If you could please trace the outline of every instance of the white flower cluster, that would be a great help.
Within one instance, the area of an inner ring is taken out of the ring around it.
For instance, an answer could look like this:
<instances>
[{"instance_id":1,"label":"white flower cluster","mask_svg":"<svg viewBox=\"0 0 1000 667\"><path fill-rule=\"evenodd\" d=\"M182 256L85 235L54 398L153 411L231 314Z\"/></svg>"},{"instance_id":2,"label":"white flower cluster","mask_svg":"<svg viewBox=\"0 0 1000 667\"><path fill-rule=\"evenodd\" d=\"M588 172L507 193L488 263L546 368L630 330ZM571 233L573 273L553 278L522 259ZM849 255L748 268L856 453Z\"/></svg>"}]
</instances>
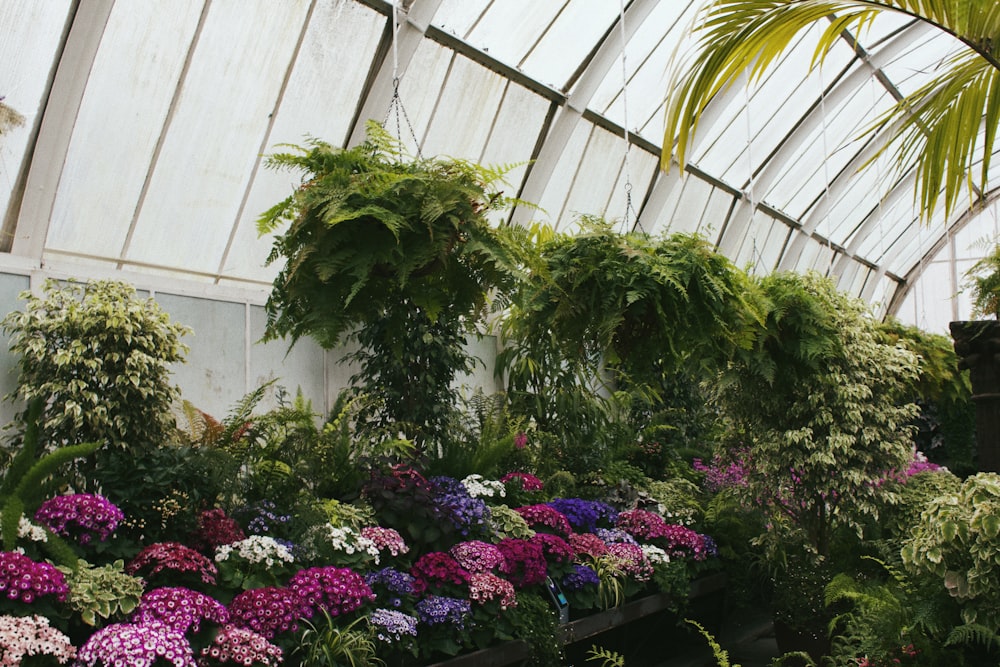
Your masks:
<instances>
[{"instance_id":1,"label":"white flower cluster","mask_svg":"<svg viewBox=\"0 0 1000 667\"><path fill-rule=\"evenodd\" d=\"M472 498L495 497L495 496L506 497L506 488L504 484L497 480L489 480L484 478L478 474L472 474L460 481Z\"/></svg>"},{"instance_id":2,"label":"white flower cluster","mask_svg":"<svg viewBox=\"0 0 1000 667\"><path fill-rule=\"evenodd\" d=\"M269 567L273 566L279 562L291 563L295 560L288 548L278 542L272 537L256 535L252 535L244 539L227 545L218 547L214 558L218 562L228 560L231 554L235 553L251 563L257 564L262 563Z\"/></svg>"},{"instance_id":3,"label":"white flower cluster","mask_svg":"<svg viewBox=\"0 0 1000 667\"><path fill-rule=\"evenodd\" d=\"M18 537L27 539L33 542L47 542L47 534L43 528L31 522L23 513L20 517L18 525Z\"/></svg>"},{"instance_id":4,"label":"white flower cluster","mask_svg":"<svg viewBox=\"0 0 1000 667\"><path fill-rule=\"evenodd\" d=\"M648 544L642 544L641 547L646 559L654 566L663 564L667 564L670 562L670 558L666 551L659 547Z\"/></svg>"},{"instance_id":5,"label":"white flower cluster","mask_svg":"<svg viewBox=\"0 0 1000 667\"><path fill-rule=\"evenodd\" d=\"M365 553L372 557L376 566L380 561L380 552L375 542L369 538L363 536L357 531L349 527L338 527L327 523L325 527L329 542L334 549L348 554Z\"/></svg>"},{"instance_id":6,"label":"white flower cluster","mask_svg":"<svg viewBox=\"0 0 1000 667\"><path fill-rule=\"evenodd\" d=\"M657 504L660 513L668 523L671 523L684 526L690 526L694 524L696 519L696 513L694 508L683 507L678 509L670 510L662 503Z\"/></svg>"}]
</instances>

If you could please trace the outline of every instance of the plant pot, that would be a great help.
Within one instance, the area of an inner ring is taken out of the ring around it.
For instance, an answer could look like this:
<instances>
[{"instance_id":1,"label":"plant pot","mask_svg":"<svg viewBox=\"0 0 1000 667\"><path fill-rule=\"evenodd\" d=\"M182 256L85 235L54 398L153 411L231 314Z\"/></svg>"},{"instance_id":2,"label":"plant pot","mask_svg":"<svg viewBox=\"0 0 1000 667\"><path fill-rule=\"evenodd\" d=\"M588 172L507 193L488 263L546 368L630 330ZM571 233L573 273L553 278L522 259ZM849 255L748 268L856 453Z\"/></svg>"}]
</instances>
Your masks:
<instances>
[{"instance_id":1,"label":"plant pot","mask_svg":"<svg viewBox=\"0 0 1000 667\"><path fill-rule=\"evenodd\" d=\"M821 659L830 652L830 640L821 622L817 622L815 627L792 627L786 621L776 618L773 623L776 643L779 652L783 654L796 652L807 653L816 664L821 664ZM800 661L790 659L781 664L791 667L807 664L804 660Z\"/></svg>"}]
</instances>

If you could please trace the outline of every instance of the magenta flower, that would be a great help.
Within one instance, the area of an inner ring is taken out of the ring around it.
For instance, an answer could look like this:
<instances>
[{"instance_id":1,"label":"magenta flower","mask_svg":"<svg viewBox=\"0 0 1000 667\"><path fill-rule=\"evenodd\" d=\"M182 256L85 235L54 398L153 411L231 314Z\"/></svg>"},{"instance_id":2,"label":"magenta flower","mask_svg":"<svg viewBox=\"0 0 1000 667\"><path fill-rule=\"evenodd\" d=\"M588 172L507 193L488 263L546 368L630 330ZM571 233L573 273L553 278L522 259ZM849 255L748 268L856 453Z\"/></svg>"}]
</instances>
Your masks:
<instances>
[{"instance_id":1,"label":"magenta flower","mask_svg":"<svg viewBox=\"0 0 1000 667\"><path fill-rule=\"evenodd\" d=\"M192 537L192 545L200 550L214 554L218 547L235 543L246 538L246 534L235 519L227 515L223 509L217 508L201 512L198 517L198 526Z\"/></svg>"},{"instance_id":2,"label":"magenta flower","mask_svg":"<svg viewBox=\"0 0 1000 667\"><path fill-rule=\"evenodd\" d=\"M521 515L532 529L538 532L552 532L564 538L568 537L573 531L568 519L560 512L549 505L543 504L537 504L514 508L517 513Z\"/></svg>"},{"instance_id":3,"label":"magenta flower","mask_svg":"<svg viewBox=\"0 0 1000 667\"><path fill-rule=\"evenodd\" d=\"M269 586L244 591L235 596L229 606L230 622L236 626L249 629L268 639L285 632L295 632L298 628L298 620L304 612L302 597L290 588Z\"/></svg>"},{"instance_id":4,"label":"magenta flower","mask_svg":"<svg viewBox=\"0 0 1000 667\"><path fill-rule=\"evenodd\" d=\"M572 546L565 540L559 536L545 533L537 533L529 539L542 547L544 556L547 562L558 564L566 564L572 562L575 558L576 554Z\"/></svg>"},{"instance_id":5,"label":"magenta flower","mask_svg":"<svg viewBox=\"0 0 1000 667\"><path fill-rule=\"evenodd\" d=\"M505 484L510 484L519 485L522 491L539 491L543 489L544 485L542 481L537 477L529 473L519 472L512 472L504 476L499 480Z\"/></svg>"},{"instance_id":6,"label":"magenta flower","mask_svg":"<svg viewBox=\"0 0 1000 667\"><path fill-rule=\"evenodd\" d=\"M627 532L639 540L650 541L665 536L667 524L662 516L651 511L640 509L634 509L619 513L617 527Z\"/></svg>"},{"instance_id":7,"label":"magenta flower","mask_svg":"<svg viewBox=\"0 0 1000 667\"><path fill-rule=\"evenodd\" d=\"M489 572L503 567L505 563L503 555L496 546L479 540L472 540L456 544L449 550L449 554L456 560L461 567L471 573Z\"/></svg>"},{"instance_id":8,"label":"magenta flower","mask_svg":"<svg viewBox=\"0 0 1000 667\"><path fill-rule=\"evenodd\" d=\"M35 513L35 519L49 528L55 534L76 540L80 545L87 546L95 537L100 541L105 541L115 530L124 517L123 512L106 498L96 494L72 494L52 498L44 501Z\"/></svg>"},{"instance_id":9,"label":"magenta flower","mask_svg":"<svg viewBox=\"0 0 1000 667\"><path fill-rule=\"evenodd\" d=\"M52 595L58 602L64 602L69 592L64 575L57 568L50 564L36 561L18 552L0 552L0 595L9 600L30 604L39 598Z\"/></svg>"},{"instance_id":10,"label":"magenta flower","mask_svg":"<svg viewBox=\"0 0 1000 667\"><path fill-rule=\"evenodd\" d=\"M220 630L213 640L212 644L202 649L198 661L200 667L210 665L230 663L238 665L251 665L265 667L277 667L283 661L283 653L281 648L271 643L263 636L251 630L231 625L227 625Z\"/></svg>"},{"instance_id":11,"label":"magenta flower","mask_svg":"<svg viewBox=\"0 0 1000 667\"><path fill-rule=\"evenodd\" d=\"M126 566L126 572L133 575L139 574L145 577L151 577L160 573L193 574L206 584L216 584L217 569L213 562L197 551L176 542L162 542L149 545L141 550Z\"/></svg>"},{"instance_id":12,"label":"magenta flower","mask_svg":"<svg viewBox=\"0 0 1000 667\"><path fill-rule=\"evenodd\" d=\"M159 622L183 634L199 631L203 619L218 625L227 624L229 615L225 606L210 596L184 587L162 587L148 591L142 595L140 603L129 620L133 623L144 624L154 622Z\"/></svg>"},{"instance_id":13,"label":"magenta flower","mask_svg":"<svg viewBox=\"0 0 1000 667\"><path fill-rule=\"evenodd\" d=\"M513 443L516 449L524 449L527 444L527 435L522 431L515 435Z\"/></svg>"},{"instance_id":14,"label":"magenta flower","mask_svg":"<svg viewBox=\"0 0 1000 667\"><path fill-rule=\"evenodd\" d=\"M331 616L337 616L348 613L375 599L372 589L359 574L348 568L327 566L303 569L296 573L287 586L300 597L303 609L302 616L310 619L318 610L324 610Z\"/></svg>"},{"instance_id":15,"label":"magenta flower","mask_svg":"<svg viewBox=\"0 0 1000 667\"><path fill-rule=\"evenodd\" d=\"M613 557L619 570L637 581L647 581L653 576L653 569L640 546L626 543L614 543L609 546L609 556Z\"/></svg>"},{"instance_id":16,"label":"magenta flower","mask_svg":"<svg viewBox=\"0 0 1000 667\"><path fill-rule=\"evenodd\" d=\"M712 548L710 541L706 541L706 537L686 527L673 524L667 524L663 533L657 541L671 557L691 557L698 562L704 560L711 554Z\"/></svg>"},{"instance_id":17,"label":"magenta flower","mask_svg":"<svg viewBox=\"0 0 1000 667\"><path fill-rule=\"evenodd\" d=\"M607 554L608 550L607 544L598 536L592 533L575 533L569 536L568 542L578 556L583 555L590 556L595 558Z\"/></svg>"},{"instance_id":18,"label":"magenta flower","mask_svg":"<svg viewBox=\"0 0 1000 667\"><path fill-rule=\"evenodd\" d=\"M79 650L75 667L104 667L108 666L149 667L165 663L178 667L197 667L190 644L183 634L163 624L153 623L136 625L119 623L110 625L95 632Z\"/></svg>"},{"instance_id":19,"label":"magenta flower","mask_svg":"<svg viewBox=\"0 0 1000 667\"><path fill-rule=\"evenodd\" d=\"M547 568L542 545L530 541L516 538L506 538L500 541L497 545L504 557L506 565L502 571L516 588L523 588L543 582L547 575Z\"/></svg>"},{"instance_id":20,"label":"magenta flower","mask_svg":"<svg viewBox=\"0 0 1000 667\"><path fill-rule=\"evenodd\" d=\"M445 552L428 552L420 557L410 569L410 573L414 578L413 590L419 594L431 589L437 589L450 585L462 586L468 582L469 573L451 555Z\"/></svg>"}]
</instances>

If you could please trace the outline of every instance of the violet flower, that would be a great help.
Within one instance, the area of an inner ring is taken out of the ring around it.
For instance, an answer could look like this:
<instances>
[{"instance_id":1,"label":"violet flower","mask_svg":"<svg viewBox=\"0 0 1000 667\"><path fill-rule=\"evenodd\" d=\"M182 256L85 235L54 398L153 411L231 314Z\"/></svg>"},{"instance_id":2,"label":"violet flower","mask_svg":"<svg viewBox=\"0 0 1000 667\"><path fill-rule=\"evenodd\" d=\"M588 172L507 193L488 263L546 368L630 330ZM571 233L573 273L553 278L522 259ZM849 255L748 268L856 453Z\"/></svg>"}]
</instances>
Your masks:
<instances>
[{"instance_id":1,"label":"violet flower","mask_svg":"<svg viewBox=\"0 0 1000 667\"><path fill-rule=\"evenodd\" d=\"M306 568L296 573L289 582L288 587L300 597L303 606L302 617L311 618L317 611L324 610L330 615L334 617L354 611L366 603L374 600L375 596L371 588L359 574L350 569L331 566Z\"/></svg>"},{"instance_id":2,"label":"violet flower","mask_svg":"<svg viewBox=\"0 0 1000 667\"><path fill-rule=\"evenodd\" d=\"M299 594L289 588L269 586L244 591L235 596L229 606L230 622L234 625L252 630L269 640L284 632L295 632L298 628L298 620L304 611L302 599Z\"/></svg>"},{"instance_id":3,"label":"violet flower","mask_svg":"<svg viewBox=\"0 0 1000 667\"><path fill-rule=\"evenodd\" d=\"M426 625L431 626L451 625L454 629L461 630L465 629L465 624L471 614L471 603L467 600L443 596L429 596L418 601L416 605L419 620Z\"/></svg>"},{"instance_id":4,"label":"violet flower","mask_svg":"<svg viewBox=\"0 0 1000 667\"><path fill-rule=\"evenodd\" d=\"M80 545L87 546L95 537L100 541L106 541L124 519L124 514L118 507L103 496L95 494L71 494L51 498L43 502L35 513L35 519L46 526L54 533L60 536L75 539Z\"/></svg>"},{"instance_id":5,"label":"violet flower","mask_svg":"<svg viewBox=\"0 0 1000 667\"><path fill-rule=\"evenodd\" d=\"M190 644L183 634L165 625L157 623L139 624L118 623L107 626L94 633L78 651L75 667L103 667L107 666L150 667L163 661L176 667L197 667Z\"/></svg>"},{"instance_id":6,"label":"violet flower","mask_svg":"<svg viewBox=\"0 0 1000 667\"><path fill-rule=\"evenodd\" d=\"M612 506L600 501L577 498L556 498L545 504L554 508L565 516L574 530L581 532L592 532L602 521L606 527L614 526L618 516L617 510Z\"/></svg>"},{"instance_id":7,"label":"violet flower","mask_svg":"<svg viewBox=\"0 0 1000 667\"><path fill-rule=\"evenodd\" d=\"M142 596L139 605L129 619L131 623L144 624L154 622L159 622L182 634L199 631L203 620L220 625L227 623L229 616L228 611L224 605L208 595L183 587L162 587L145 592Z\"/></svg>"},{"instance_id":8,"label":"violet flower","mask_svg":"<svg viewBox=\"0 0 1000 667\"><path fill-rule=\"evenodd\" d=\"M69 588L62 573L53 565L43 562L37 562L18 552L0 552L0 596L12 601L19 601L29 605L40 598L52 595L58 602L64 602L69 592Z\"/></svg>"},{"instance_id":9,"label":"violet flower","mask_svg":"<svg viewBox=\"0 0 1000 667\"><path fill-rule=\"evenodd\" d=\"M398 644L410 642L417 637L417 630L418 618L393 609L380 608L374 610L368 619L374 631L376 639L389 644Z\"/></svg>"}]
</instances>

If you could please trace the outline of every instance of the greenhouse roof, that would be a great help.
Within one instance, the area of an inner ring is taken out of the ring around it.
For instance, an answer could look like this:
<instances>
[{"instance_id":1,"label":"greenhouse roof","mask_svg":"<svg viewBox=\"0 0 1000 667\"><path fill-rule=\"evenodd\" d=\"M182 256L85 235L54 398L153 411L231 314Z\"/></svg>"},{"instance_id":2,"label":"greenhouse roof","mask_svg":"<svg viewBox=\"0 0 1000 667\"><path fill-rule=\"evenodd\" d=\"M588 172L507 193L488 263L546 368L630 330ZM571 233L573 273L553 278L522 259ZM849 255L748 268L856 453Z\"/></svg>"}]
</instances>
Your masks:
<instances>
[{"instance_id":1,"label":"greenhouse roof","mask_svg":"<svg viewBox=\"0 0 1000 667\"><path fill-rule=\"evenodd\" d=\"M298 176L266 168L266 154L315 137L344 147L361 141L368 118L382 123L416 155L452 155L490 165L510 165L509 191L541 208L518 207L505 221L521 225L537 219L571 232L581 215L604 216L623 230L700 232L737 264L756 272L814 269L835 277L840 287L901 318L935 331L966 313L954 298L958 278L979 251L969 239L996 234L996 178L975 206L923 221L914 200L912 174L894 180L893 166L878 160L861 171L879 144L859 133L897 99L920 86L961 44L942 32L902 15L885 15L864 33L846 36L819 68L809 71L816 35L804 34L791 52L755 84L732 86L716 97L704 114L685 168L660 169L665 97L672 69L690 54L690 30L700 3L686 0L404 0L399 7L382 0L46 0L9 0L0 5L1 96L26 122L5 132L0 143L0 209L4 214L3 250L9 258L82 267L80 271L120 270L267 292L278 267L265 265L272 239L257 237L256 219L295 187ZM926 274L937 293L915 290Z\"/></svg>"}]
</instances>

